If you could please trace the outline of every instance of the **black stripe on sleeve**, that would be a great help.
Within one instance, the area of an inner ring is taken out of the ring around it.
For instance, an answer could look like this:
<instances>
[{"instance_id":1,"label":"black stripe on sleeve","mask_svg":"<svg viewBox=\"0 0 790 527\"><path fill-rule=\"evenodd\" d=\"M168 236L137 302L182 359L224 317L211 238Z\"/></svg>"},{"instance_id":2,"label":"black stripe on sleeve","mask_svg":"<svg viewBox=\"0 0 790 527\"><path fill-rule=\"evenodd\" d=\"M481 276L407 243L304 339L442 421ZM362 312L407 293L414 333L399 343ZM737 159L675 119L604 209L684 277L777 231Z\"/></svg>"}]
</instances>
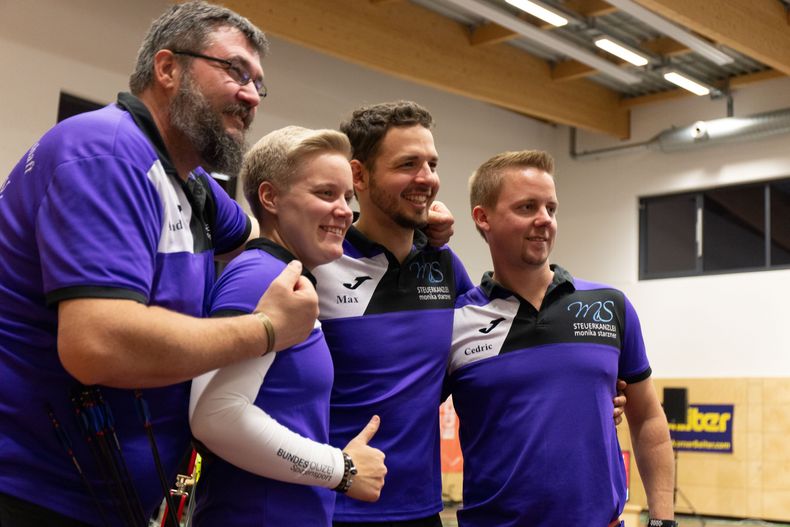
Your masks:
<instances>
[{"instance_id":1,"label":"black stripe on sleeve","mask_svg":"<svg viewBox=\"0 0 790 527\"><path fill-rule=\"evenodd\" d=\"M652 370L649 366L645 371L631 376L625 377L620 377L629 384L634 384L642 381L650 377L652 373Z\"/></svg>"},{"instance_id":2,"label":"black stripe on sleeve","mask_svg":"<svg viewBox=\"0 0 790 527\"><path fill-rule=\"evenodd\" d=\"M233 317L247 315L251 313L240 310L230 309L220 309L211 313L210 317L214 318Z\"/></svg>"},{"instance_id":3,"label":"black stripe on sleeve","mask_svg":"<svg viewBox=\"0 0 790 527\"><path fill-rule=\"evenodd\" d=\"M144 304L148 304L148 298L143 294L137 291L121 288L101 286L74 286L55 290L47 294L45 298L47 306L51 307L63 300L82 298L126 299L135 301Z\"/></svg>"}]
</instances>

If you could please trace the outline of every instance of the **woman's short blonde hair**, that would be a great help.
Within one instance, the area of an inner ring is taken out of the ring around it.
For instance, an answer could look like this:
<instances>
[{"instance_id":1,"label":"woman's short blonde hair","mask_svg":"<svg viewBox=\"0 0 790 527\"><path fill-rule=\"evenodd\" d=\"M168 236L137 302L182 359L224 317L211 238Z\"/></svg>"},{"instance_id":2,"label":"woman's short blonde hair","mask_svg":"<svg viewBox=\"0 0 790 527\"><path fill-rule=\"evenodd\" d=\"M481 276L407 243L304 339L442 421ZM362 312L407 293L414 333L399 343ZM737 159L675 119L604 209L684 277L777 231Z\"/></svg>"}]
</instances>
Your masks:
<instances>
[{"instance_id":1,"label":"woman's short blonde hair","mask_svg":"<svg viewBox=\"0 0 790 527\"><path fill-rule=\"evenodd\" d=\"M351 156L351 149L349 141L345 134L331 129L309 129L297 126L288 126L269 133L257 142L245 155L240 173L244 195L255 217L259 219L262 211L258 196L258 190L261 184L268 181L278 190L287 191L290 187L293 177L302 161L314 154L328 152L340 153L348 160Z\"/></svg>"}]
</instances>

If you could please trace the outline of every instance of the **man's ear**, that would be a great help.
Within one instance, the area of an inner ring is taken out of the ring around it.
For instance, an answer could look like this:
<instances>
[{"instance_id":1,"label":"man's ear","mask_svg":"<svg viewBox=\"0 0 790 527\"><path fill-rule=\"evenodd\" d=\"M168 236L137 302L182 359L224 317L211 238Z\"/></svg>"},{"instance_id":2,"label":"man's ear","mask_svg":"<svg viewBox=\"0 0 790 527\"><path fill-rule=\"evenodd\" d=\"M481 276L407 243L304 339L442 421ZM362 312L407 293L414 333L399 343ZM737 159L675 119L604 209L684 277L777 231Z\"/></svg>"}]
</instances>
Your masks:
<instances>
[{"instance_id":1,"label":"man's ear","mask_svg":"<svg viewBox=\"0 0 790 527\"><path fill-rule=\"evenodd\" d=\"M472 213L472 217L475 224L482 232L487 233L490 229L486 210L482 206L478 205L473 208Z\"/></svg>"},{"instance_id":2,"label":"man's ear","mask_svg":"<svg viewBox=\"0 0 790 527\"><path fill-rule=\"evenodd\" d=\"M369 183L370 173L363 163L356 159L352 159L350 162L352 172L352 176L355 193L367 190Z\"/></svg>"},{"instance_id":3,"label":"man's ear","mask_svg":"<svg viewBox=\"0 0 790 527\"><path fill-rule=\"evenodd\" d=\"M154 56L153 74L155 83L161 85L165 90L172 91L178 87L183 71L183 69L173 53L169 50L163 49L157 52Z\"/></svg>"},{"instance_id":4,"label":"man's ear","mask_svg":"<svg viewBox=\"0 0 790 527\"><path fill-rule=\"evenodd\" d=\"M264 181L259 185L258 192L258 198L261 205L264 210L271 214L277 215L278 199L279 193L276 187L269 181Z\"/></svg>"}]
</instances>

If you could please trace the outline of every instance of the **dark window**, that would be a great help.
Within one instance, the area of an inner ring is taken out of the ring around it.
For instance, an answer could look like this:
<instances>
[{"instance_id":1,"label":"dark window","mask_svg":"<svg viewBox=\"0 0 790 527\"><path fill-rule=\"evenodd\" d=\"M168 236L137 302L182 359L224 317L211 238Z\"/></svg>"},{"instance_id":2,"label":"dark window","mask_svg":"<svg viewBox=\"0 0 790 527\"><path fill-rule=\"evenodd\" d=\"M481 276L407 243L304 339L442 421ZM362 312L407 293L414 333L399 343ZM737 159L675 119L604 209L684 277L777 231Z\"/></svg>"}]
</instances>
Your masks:
<instances>
[{"instance_id":1,"label":"dark window","mask_svg":"<svg viewBox=\"0 0 790 527\"><path fill-rule=\"evenodd\" d=\"M667 196L640 198L640 278L645 279L770 269L790 266L790 179L764 183L733 186Z\"/></svg>"},{"instance_id":2,"label":"dark window","mask_svg":"<svg viewBox=\"0 0 790 527\"><path fill-rule=\"evenodd\" d=\"M770 261L770 266L775 266L790 265L790 181L782 181L770 185L770 224L771 228Z\"/></svg>"},{"instance_id":3,"label":"dark window","mask_svg":"<svg viewBox=\"0 0 790 527\"><path fill-rule=\"evenodd\" d=\"M81 98L64 92L60 92L60 97L58 107L57 123L65 119L82 113L99 109L106 105L100 103Z\"/></svg>"},{"instance_id":4,"label":"dark window","mask_svg":"<svg viewBox=\"0 0 790 527\"><path fill-rule=\"evenodd\" d=\"M739 187L714 190L703 193L703 270L708 271L720 271L765 266L765 208L764 185L755 187Z\"/></svg>"},{"instance_id":5,"label":"dark window","mask_svg":"<svg viewBox=\"0 0 790 527\"><path fill-rule=\"evenodd\" d=\"M697 258L696 240L694 226L696 222L696 200L694 196L682 196L654 200L644 203L642 207L642 223L644 231L644 246L643 257L647 260L643 263L653 273L660 274L689 273L695 271Z\"/></svg>"}]
</instances>

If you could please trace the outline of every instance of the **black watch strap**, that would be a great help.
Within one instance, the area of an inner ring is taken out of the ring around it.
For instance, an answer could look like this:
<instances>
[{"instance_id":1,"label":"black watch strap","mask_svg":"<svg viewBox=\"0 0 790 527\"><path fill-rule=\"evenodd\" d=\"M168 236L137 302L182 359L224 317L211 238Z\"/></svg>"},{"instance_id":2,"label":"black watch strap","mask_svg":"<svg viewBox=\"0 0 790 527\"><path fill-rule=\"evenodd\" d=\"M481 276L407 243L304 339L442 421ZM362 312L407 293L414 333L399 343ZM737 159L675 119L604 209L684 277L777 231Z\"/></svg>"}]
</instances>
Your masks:
<instances>
[{"instance_id":1,"label":"black watch strap","mask_svg":"<svg viewBox=\"0 0 790 527\"><path fill-rule=\"evenodd\" d=\"M654 519L650 518L648 523L648 527L678 527L677 521L673 520L668 520Z\"/></svg>"}]
</instances>

